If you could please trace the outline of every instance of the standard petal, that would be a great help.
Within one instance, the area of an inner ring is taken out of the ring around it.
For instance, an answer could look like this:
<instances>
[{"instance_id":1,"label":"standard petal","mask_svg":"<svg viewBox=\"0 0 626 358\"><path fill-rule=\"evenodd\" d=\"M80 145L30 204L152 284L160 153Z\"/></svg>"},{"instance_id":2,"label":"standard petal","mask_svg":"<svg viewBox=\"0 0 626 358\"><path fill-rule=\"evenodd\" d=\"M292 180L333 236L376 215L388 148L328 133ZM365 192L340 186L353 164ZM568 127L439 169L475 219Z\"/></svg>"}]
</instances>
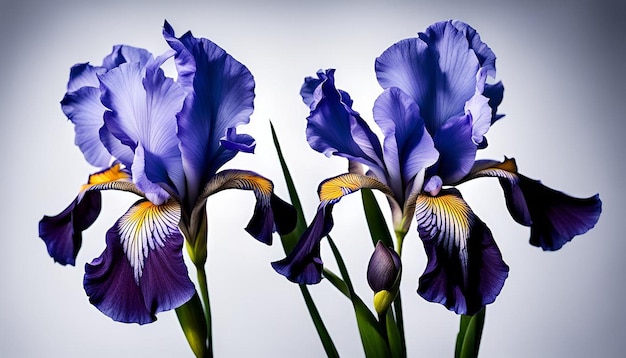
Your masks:
<instances>
[{"instance_id":1,"label":"standard petal","mask_svg":"<svg viewBox=\"0 0 626 358\"><path fill-rule=\"evenodd\" d=\"M401 203L409 195L406 191L417 174L421 171L435 163L438 158L438 153L430 136L424 126L424 122L420 116L418 107L409 96L397 88L393 87L384 91L375 102L373 111L374 119L381 129L385 137L384 142L384 159L388 176L386 180Z\"/></svg>"},{"instance_id":2,"label":"standard petal","mask_svg":"<svg viewBox=\"0 0 626 358\"><path fill-rule=\"evenodd\" d=\"M308 118L306 133L308 142L313 149L328 156L336 155L368 165L382 181L385 177L382 150L379 140L362 118L343 101L344 96L336 88L334 82L334 70L327 70L325 79L318 89L320 99Z\"/></svg>"},{"instance_id":3,"label":"standard petal","mask_svg":"<svg viewBox=\"0 0 626 358\"><path fill-rule=\"evenodd\" d=\"M195 292L193 284L189 278L182 254L183 238L178 228L180 217L180 206L173 201L157 206L146 200L142 199L132 206L107 233L107 246L102 255L85 266L84 286L91 303L108 316L117 321L144 324L156 321L156 313L177 308L191 298Z\"/></svg>"},{"instance_id":4,"label":"standard petal","mask_svg":"<svg viewBox=\"0 0 626 358\"><path fill-rule=\"evenodd\" d=\"M193 202L210 178L224 164L237 154L236 146L225 147L220 140L226 135L229 129L248 123L253 110L254 88L254 80L249 70L213 42L203 38L195 38L189 31L177 39L172 27L165 21L163 34L170 47L176 51L175 60L178 71L178 82L188 94L182 111L177 115L180 145L185 173L188 185L189 196ZM247 143L250 139L241 137Z\"/></svg>"},{"instance_id":5,"label":"standard petal","mask_svg":"<svg viewBox=\"0 0 626 358\"><path fill-rule=\"evenodd\" d=\"M435 147L439 153L439 159L436 165L428 171L429 175L437 175L442 179L444 184L453 184L465 177L471 170L475 160L477 148L477 144L473 141L472 118L472 114L468 114L462 116L450 119L437 133L434 138Z\"/></svg>"},{"instance_id":6,"label":"standard petal","mask_svg":"<svg viewBox=\"0 0 626 358\"><path fill-rule=\"evenodd\" d=\"M96 75L106 72L106 69L102 67L95 67L87 63L81 63L75 65L71 67L70 72L70 77L67 86L67 92L73 92L83 87L92 87L99 88L99 83L98 76Z\"/></svg>"},{"instance_id":7,"label":"standard petal","mask_svg":"<svg viewBox=\"0 0 626 358\"><path fill-rule=\"evenodd\" d=\"M73 92L68 92L61 102L62 110L68 118L74 125L75 133L75 143L83 153L87 162L96 167L105 167L109 165L112 159L111 155L101 141L99 132L104 123L103 116L106 109L100 101L100 89L97 87L91 87L85 86Z\"/></svg>"},{"instance_id":8,"label":"standard petal","mask_svg":"<svg viewBox=\"0 0 626 358\"><path fill-rule=\"evenodd\" d=\"M112 50L111 54L107 55L103 60L103 67L110 70L124 63L138 63L142 67L146 65L153 57L151 53L144 49L126 45L115 45Z\"/></svg>"},{"instance_id":9,"label":"standard petal","mask_svg":"<svg viewBox=\"0 0 626 358\"><path fill-rule=\"evenodd\" d=\"M459 116L463 114L465 102L474 95L477 85L476 79L479 68L479 62L474 51L470 47L465 33L454 26L450 21L434 23L417 38L412 38L401 41L393 45L377 58L375 64L378 81L383 88L398 87L412 97L419 106L421 115L429 132L434 135L439 128L451 118Z\"/></svg>"},{"instance_id":10,"label":"standard petal","mask_svg":"<svg viewBox=\"0 0 626 358\"><path fill-rule=\"evenodd\" d=\"M518 173L514 159L507 159L503 162L491 161L481 161L477 162L467 180L482 176L498 177L504 191L507 207L513 218L519 223L531 227L530 243L547 251L554 251L559 249L566 243L572 240L575 236L583 234L595 226L600 216L602 209L602 203L598 194L587 198L576 198L545 186L539 181L528 178Z\"/></svg>"},{"instance_id":11,"label":"standard petal","mask_svg":"<svg viewBox=\"0 0 626 358\"><path fill-rule=\"evenodd\" d=\"M463 200L459 192L455 189L442 190L437 197L422 195L417 198L416 211L419 235L423 242L428 259L428 263L424 273L420 278L418 292L426 300L439 303L459 314L473 315L487 304L494 302L501 290L508 275L509 268L504 262L489 229L472 211Z\"/></svg>"},{"instance_id":12,"label":"standard petal","mask_svg":"<svg viewBox=\"0 0 626 358\"><path fill-rule=\"evenodd\" d=\"M329 233L333 226L332 210L333 204L328 205L320 205L315 217L308 228L305 231L291 252L284 259L271 263L272 267L279 273L291 281L300 284L316 284L321 281L323 268L323 262L320 255L320 240Z\"/></svg>"},{"instance_id":13,"label":"standard petal","mask_svg":"<svg viewBox=\"0 0 626 358\"><path fill-rule=\"evenodd\" d=\"M111 110L104 113L104 119L107 130L131 151L119 152L119 146L113 147L106 141L111 152L128 167L132 167L134 172L141 169L150 182L170 188L172 192L179 193L184 190L184 178L177 134L176 114L181 110L185 96L183 89L171 79L166 77L159 67L164 59L160 58L150 61L144 69L139 63L125 63L101 76L102 103ZM143 163L134 163L137 155L136 149L139 144L144 148L140 159L148 160L150 165ZM140 189L147 193L152 192L151 185L137 182ZM145 176L134 174L137 179Z\"/></svg>"},{"instance_id":14,"label":"standard petal","mask_svg":"<svg viewBox=\"0 0 626 358\"><path fill-rule=\"evenodd\" d=\"M286 234L290 232L295 228L296 220L296 213L294 208L273 194L274 187L272 182L266 178L250 171L236 170L224 170L212 177L202 192L193 212L201 212L207 198L212 195L223 190L230 189L252 190L256 198L256 202L253 215L245 230L256 239L266 244L271 245L272 241L272 233L276 230L281 234Z\"/></svg>"},{"instance_id":15,"label":"standard petal","mask_svg":"<svg viewBox=\"0 0 626 358\"><path fill-rule=\"evenodd\" d=\"M95 221L99 214L101 209L101 196L99 191L93 191L84 194L81 199L77 198L61 213L52 217L48 216L44 216L39 223L39 235L43 240L47 247L49 255L57 262L63 265L69 264L75 266L75 260L82 243L82 231L86 230Z\"/></svg>"}]
</instances>

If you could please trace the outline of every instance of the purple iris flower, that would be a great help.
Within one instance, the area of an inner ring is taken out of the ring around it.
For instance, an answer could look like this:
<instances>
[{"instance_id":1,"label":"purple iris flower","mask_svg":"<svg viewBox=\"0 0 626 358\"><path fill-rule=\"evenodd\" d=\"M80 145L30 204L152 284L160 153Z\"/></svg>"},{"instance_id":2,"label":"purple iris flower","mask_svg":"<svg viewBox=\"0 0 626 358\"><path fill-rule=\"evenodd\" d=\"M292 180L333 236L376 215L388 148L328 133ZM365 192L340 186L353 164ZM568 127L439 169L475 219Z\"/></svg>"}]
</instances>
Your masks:
<instances>
[{"instance_id":1,"label":"purple iris flower","mask_svg":"<svg viewBox=\"0 0 626 358\"><path fill-rule=\"evenodd\" d=\"M272 182L256 173L240 170L218 170L239 152L252 152L256 143L251 136L235 132L239 125L248 123L253 110L254 80L248 69L211 41L195 37L189 32L180 37L175 36L173 28L165 21L163 35L171 49L157 58L144 49L123 45L116 46L99 67L84 63L72 67L62 110L74 125L76 143L90 164L104 169L90 176L87 184L83 185L76 199L60 214L52 217L46 216L39 222L39 233L53 259L63 265L73 265L82 242L82 232L96 220L101 208L101 190L111 189L132 192L141 197L106 233L106 250L85 267L84 287L91 303L108 316L117 321L144 324L156 320L155 313L176 308L188 301L196 292L183 260L182 249L185 238L193 248L209 195L225 189L253 190L257 200L253 216L246 230L259 241L270 245L275 225L279 230L292 224L280 220L290 218L290 207L274 195ZM167 77L160 66L173 56L178 74L177 80Z\"/></svg>"},{"instance_id":2,"label":"purple iris flower","mask_svg":"<svg viewBox=\"0 0 626 358\"><path fill-rule=\"evenodd\" d=\"M376 77L384 90L374 104L373 117L384 135L383 146L358 113L352 109L352 100L347 93L334 87L334 70L319 72L317 78L307 78L300 93L311 111L308 118L307 139L312 148L329 156L335 155L350 159L350 172L324 181L319 188L320 203L316 217L295 248L285 259L272 263L275 269L294 282L311 284L321 281L322 261L319 255L319 242L332 228L332 208L342 197L362 188L378 189L387 195L400 251L402 240L409 228L414 214L417 219L417 229L429 260L419 282L418 294L429 301L440 303L459 314L473 314L494 300L501 290L509 270L488 228L465 202L456 185L478 177L497 177L503 189L509 212L517 222L531 228L530 243L545 250L557 250L574 237L594 227L601 213L601 202L598 195L583 199L573 198L518 173L515 161L476 160L477 151L487 146L485 135L492 124L503 116L497 113L504 89L501 83L487 83L488 78L495 78L495 55L473 28L462 22L452 20L433 24L417 37L403 40L389 47L375 62ZM365 164L370 170L364 175L355 163Z\"/></svg>"}]
</instances>

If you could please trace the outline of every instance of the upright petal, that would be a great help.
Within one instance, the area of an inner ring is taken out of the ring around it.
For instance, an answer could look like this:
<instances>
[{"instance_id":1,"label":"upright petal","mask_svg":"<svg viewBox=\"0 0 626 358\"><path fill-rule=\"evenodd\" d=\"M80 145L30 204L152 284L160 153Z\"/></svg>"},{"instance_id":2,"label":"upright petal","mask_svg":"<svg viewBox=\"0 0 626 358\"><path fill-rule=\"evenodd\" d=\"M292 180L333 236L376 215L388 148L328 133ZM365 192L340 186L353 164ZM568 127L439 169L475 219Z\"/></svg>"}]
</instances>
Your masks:
<instances>
[{"instance_id":1,"label":"upright petal","mask_svg":"<svg viewBox=\"0 0 626 358\"><path fill-rule=\"evenodd\" d=\"M308 142L313 149L328 156L336 155L368 165L380 180L385 180L381 146L378 139L358 113L342 101L344 97L336 88L334 82L334 70L327 70L325 78L316 91L319 92L319 100L307 119L308 122L306 132Z\"/></svg>"},{"instance_id":2,"label":"upright petal","mask_svg":"<svg viewBox=\"0 0 626 358\"><path fill-rule=\"evenodd\" d=\"M140 63L125 63L101 76L102 103L111 110L104 113L104 120L108 131L131 151L115 152L116 147L108 147L127 167L132 167L137 186L149 195L164 197L163 190L150 184L159 184L176 193L184 191L184 178L176 124L176 115L181 109L186 94L172 79L165 77L160 65L165 58L158 58L149 62L144 69ZM142 146L141 153L136 150L138 145ZM148 166L145 162L136 163L137 160L150 162Z\"/></svg>"},{"instance_id":3,"label":"upright petal","mask_svg":"<svg viewBox=\"0 0 626 358\"><path fill-rule=\"evenodd\" d=\"M200 212L205 203L206 198L222 190L231 189L252 190L256 198L256 203L253 215L245 230L259 241L269 245L272 243L272 234L275 229L281 234L286 234L290 232L295 228L296 220L296 213L294 208L276 196L273 192L273 183L269 180L251 171L235 170L224 170L214 175L204 189L194 210Z\"/></svg>"},{"instance_id":4,"label":"upright petal","mask_svg":"<svg viewBox=\"0 0 626 358\"><path fill-rule=\"evenodd\" d=\"M151 53L144 49L126 45L115 45L112 50L111 54L107 55L103 60L103 67L109 70L117 67L123 63L138 63L143 68L153 57Z\"/></svg>"},{"instance_id":5,"label":"upright petal","mask_svg":"<svg viewBox=\"0 0 626 358\"><path fill-rule=\"evenodd\" d=\"M429 262L419 282L418 293L428 301L440 303L459 314L474 314L487 304L492 303L500 292L508 275L508 267L504 262L489 229L472 211L456 189L444 189L435 197L420 195L417 200L416 211L419 235L423 242Z\"/></svg>"},{"instance_id":6,"label":"upright petal","mask_svg":"<svg viewBox=\"0 0 626 358\"><path fill-rule=\"evenodd\" d=\"M530 243L548 251L554 251L559 249L566 243L572 240L574 236L580 235L593 228L599 219L602 209L602 203L598 194L587 198L575 198L545 186L539 181L528 178L518 173L516 164L514 159L507 159L503 162L491 161L478 161L465 181L482 176L498 177L504 191L507 207L513 218L519 223L531 227Z\"/></svg>"},{"instance_id":7,"label":"upright petal","mask_svg":"<svg viewBox=\"0 0 626 358\"><path fill-rule=\"evenodd\" d=\"M384 159L388 177L387 181L401 203L406 199L409 193L406 192L415 176L421 171L435 163L438 157L438 153L434 146L433 140L425 129L424 122L419 114L419 109L412 99L398 88L393 87L384 91L375 102L373 111L375 120L382 130L385 137L384 142Z\"/></svg>"},{"instance_id":8,"label":"upright petal","mask_svg":"<svg viewBox=\"0 0 626 358\"><path fill-rule=\"evenodd\" d=\"M249 122L249 118L253 111L254 87L254 80L248 69L211 41L203 38L195 38L189 31L177 39L172 27L165 21L163 34L170 47L176 51L175 59L178 70L178 82L188 94L182 111L177 115L179 137L184 169L188 184L189 196L193 202L209 179L222 165L231 159L243 148L253 149L249 144L249 137L243 138L246 144L242 147L231 145L227 147L223 146L221 141L227 134L230 129Z\"/></svg>"},{"instance_id":9,"label":"upright petal","mask_svg":"<svg viewBox=\"0 0 626 358\"><path fill-rule=\"evenodd\" d=\"M182 254L183 238L178 228L180 217L180 206L173 201L157 206L146 200L140 200L128 210L107 233L107 246L102 255L85 266L84 286L91 303L108 316L117 321L144 324L156 321L156 313L176 308L189 300L195 292L193 284L189 278Z\"/></svg>"},{"instance_id":10,"label":"upright petal","mask_svg":"<svg viewBox=\"0 0 626 358\"><path fill-rule=\"evenodd\" d=\"M398 87L411 96L419 106L421 116L424 120L428 131L433 135L449 119L463 114L465 102L471 98L476 91L477 84L476 80L480 65L476 54L470 47L465 33L453 25L451 21L446 21L433 24L417 38L412 38L400 41L389 48L376 60L376 69L378 81L383 88Z\"/></svg>"},{"instance_id":11,"label":"upright petal","mask_svg":"<svg viewBox=\"0 0 626 358\"><path fill-rule=\"evenodd\" d=\"M62 110L68 118L74 125L75 133L75 143L82 152L87 162L92 165L98 167L106 167L111 163L112 157L101 141L99 132L104 123L103 116L106 109L100 101L100 88L86 86L66 94L61 102Z\"/></svg>"},{"instance_id":12,"label":"upright petal","mask_svg":"<svg viewBox=\"0 0 626 358\"><path fill-rule=\"evenodd\" d=\"M477 146L473 139L472 120L472 116L470 112L468 114L451 119L443 125L434 137L435 147L439 153L439 159L435 167L428 171L430 175L436 174L442 179L444 184L453 184L460 180L468 174L472 168L476 156Z\"/></svg>"}]
</instances>

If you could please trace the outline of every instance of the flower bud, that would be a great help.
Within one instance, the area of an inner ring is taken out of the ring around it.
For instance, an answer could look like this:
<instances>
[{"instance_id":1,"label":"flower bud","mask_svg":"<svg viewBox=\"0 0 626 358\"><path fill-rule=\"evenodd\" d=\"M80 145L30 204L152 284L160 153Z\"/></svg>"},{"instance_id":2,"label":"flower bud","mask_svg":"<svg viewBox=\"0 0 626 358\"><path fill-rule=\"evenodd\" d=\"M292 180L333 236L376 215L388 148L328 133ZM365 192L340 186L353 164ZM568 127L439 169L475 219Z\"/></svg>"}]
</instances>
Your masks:
<instances>
[{"instance_id":1,"label":"flower bud","mask_svg":"<svg viewBox=\"0 0 626 358\"><path fill-rule=\"evenodd\" d=\"M376 246L373 254L369 262L367 273L367 277L368 283L375 294L374 299L374 306L378 314L381 314L385 312L394 300L397 293L402 269L401 266L401 260L399 256L394 250L387 247L380 240Z\"/></svg>"}]
</instances>

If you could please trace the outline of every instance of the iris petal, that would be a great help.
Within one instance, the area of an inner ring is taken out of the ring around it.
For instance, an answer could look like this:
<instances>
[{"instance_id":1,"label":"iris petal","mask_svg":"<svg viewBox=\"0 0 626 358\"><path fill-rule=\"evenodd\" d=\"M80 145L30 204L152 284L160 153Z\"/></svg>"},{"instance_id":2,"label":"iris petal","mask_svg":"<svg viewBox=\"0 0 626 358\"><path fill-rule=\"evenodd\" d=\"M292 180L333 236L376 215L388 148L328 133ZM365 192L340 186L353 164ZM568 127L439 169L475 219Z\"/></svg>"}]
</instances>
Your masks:
<instances>
[{"instance_id":1,"label":"iris petal","mask_svg":"<svg viewBox=\"0 0 626 358\"><path fill-rule=\"evenodd\" d=\"M336 89L334 82L334 70L327 70L323 81L316 90L319 94L319 101L308 117L306 133L308 142L313 149L328 156L336 155L368 165L379 179L384 180L384 165L382 159L382 150L379 140L359 114L344 102L344 95Z\"/></svg>"},{"instance_id":2,"label":"iris petal","mask_svg":"<svg viewBox=\"0 0 626 358\"><path fill-rule=\"evenodd\" d=\"M435 163L438 157L438 153L435 149L433 141L424 126L424 122L420 116L418 107L409 96L397 88L391 88L384 91L378 98L375 103L373 112L375 121L380 127L385 137L384 142L384 156L388 177L387 181L401 203L409 193L403 192L419 172Z\"/></svg>"},{"instance_id":3,"label":"iris petal","mask_svg":"<svg viewBox=\"0 0 626 358\"><path fill-rule=\"evenodd\" d=\"M459 314L473 315L484 306L495 301L496 297L500 292L508 275L508 267L504 262L489 229L472 211L463 200L457 189L443 189L437 197L422 195L417 198L416 211L419 235L423 242L428 259L428 263L424 273L420 278L418 292L426 300L439 303Z\"/></svg>"},{"instance_id":4,"label":"iris petal","mask_svg":"<svg viewBox=\"0 0 626 358\"><path fill-rule=\"evenodd\" d=\"M273 183L269 180L251 171L235 170L224 170L214 175L204 189L196 206L196 210L200 210L204 205L204 201L207 197L223 190L230 189L252 190L257 198L253 215L245 230L258 240L266 244L270 245L272 241L272 234L275 228L282 234L290 233L294 228L296 221L296 213L294 208L273 194Z\"/></svg>"},{"instance_id":5,"label":"iris petal","mask_svg":"<svg viewBox=\"0 0 626 358\"><path fill-rule=\"evenodd\" d=\"M429 132L433 135L449 119L463 114L465 102L473 96L477 87L476 75L479 69L479 62L475 53L469 46L465 33L457 28L449 21L433 24L417 38L406 39L391 46L381 56L376 59L376 70L378 81L383 88L398 87L412 97L419 106L421 115Z\"/></svg>"},{"instance_id":6,"label":"iris petal","mask_svg":"<svg viewBox=\"0 0 626 358\"><path fill-rule=\"evenodd\" d=\"M277 272L293 282L301 284L316 284L321 281L323 268L323 262L320 255L320 240L329 233L333 226L332 210L333 204L327 205L320 205L315 217L311 223L290 253L283 260L272 262L272 266Z\"/></svg>"},{"instance_id":7,"label":"iris petal","mask_svg":"<svg viewBox=\"0 0 626 358\"><path fill-rule=\"evenodd\" d=\"M84 194L81 199L77 198L64 210L59 214L52 217L48 216L44 216L39 223L39 235L43 240L47 247L49 255L57 262L63 265L69 264L75 266L75 260L82 243L82 231L86 230L95 221L99 214L101 209L101 197L100 192L95 191Z\"/></svg>"},{"instance_id":8,"label":"iris petal","mask_svg":"<svg viewBox=\"0 0 626 358\"><path fill-rule=\"evenodd\" d=\"M127 172L121 169L120 165L116 164L110 168L90 175L88 183L82 186L78 196L69 206L56 216L44 216L39 222L39 235L45 242L50 255L55 261L63 265L69 264L74 265L77 254L82 244L82 232L91 226L98 216L101 209L101 199L100 190L114 189L134 192L143 195L132 183Z\"/></svg>"},{"instance_id":9,"label":"iris petal","mask_svg":"<svg viewBox=\"0 0 626 358\"><path fill-rule=\"evenodd\" d=\"M472 138L472 116L470 114L451 119L438 131L434 138L435 147L439 151L440 157L437 166L432 169L442 179L444 184L452 184L460 180L469 173L472 168L476 155L477 147Z\"/></svg>"},{"instance_id":10,"label":"iris petal","mask_svg":"<svg viewBox=\"0 0 626 358\"><path fill-rule=\"evenodd\" d=\"M478 161L467 179L483 176L498 177L505 194L507 208L514 219L519 223L531 228L530 243L547 251L554 251L559 249L566 243L572 240L574 236L580 235L593 228L599 219L602 209L602 203L598 195L586 198L576 198L545 186L539 181L528 178L518 173L514 159L507 159L503 162L491 161Z\"/></svg>"},{"instance_id":11,"label":"iris petal","mask_svg":"<svg viewBox=\"0 0 626 358\"><path fill-rule=\"evenodd\" d=\"M132 167L139 188L145 192L159 195L160 190L150 184L161 184L171 188L173 192L184 191L184 178L178 140L176 134L176 115L182 107L185 93L172 79L165 77L163 71L159 68L164 58L149 61L145 68L139 63L125 63L101 76L102 90L102 103L111 110L104 113L104 119L108 131L131 150L113 154L128 167ZM134 163L137 159L150 161L150 165L143 163ZM138 154L136 149L139 144L143 147L143 152ZM117 148L109 147L112 152ZM138 181L145 178L147 181Z\"/></svg>"},{"instance_id":12,"label":"iris petal","mask_svg":"<svg viewBox=\"0 0 626 358\"><path fill-rule=\"evenodd\" d=\"M95 67L87 63L81 63L75 65L71 67L70 72L70 77L67 85L67 89L68 93L76 91L83 87L90 87L99 88L99 83L98 76L96 75L106 72L106 69L102 67Z\"/></svg>"},{"instance_id":13,"label":"iris petal","mask_svg":"<svg viewBox=\"0 0 626 358\"><path fill-rule=\"evenodd\" d=\"M99 132L104 123L103 116L106 109L100 101L100 92L99 88L85 86L73 92L68 92L61 102L63 112L74 125L75 133L75 143L83 153L86 160L89 164L98 167L105 167L109 165L112 159L111 155L100 140Z\"/></svg>"},{"instance_id":14,"label":"iris petal","mask_svg":"<svg viewBox=\"0 0 626 358\"><path fill-rule=\"evenodd\" d=\"M253 111L254 87L254 79L247 68L214 43L204 38L195 38L189 31L177 39L172 27L165 21L163 34L170 47L176 51L175 61L178 71L178 82L188 94L183 109L177 117L178 123L178 133L184 168L188 184L189 196L193 202L211 176L225 163L234 157L238 151L232 149L238 147L232 145L227 148L222 145L220 139L224 137L229 129L249 122L249 118ZM241 137L245 143L249 143L249 138Z\"/></svg>"},{"instance_id":15,"label":"iris petal","mask_svg":"<svg viewBox=\"0 0 626 358\"><path fill-rule=\"evenodd\" d=\"M172 201L159 206L142 199L132 206L107 233L107 246L102 255L85 266L84 286L91 303L108 316L117 321L144 324L156 320L155 313L176 308L190 299L196 291L188 276L182 254L183 238L178 228L180 217L180 206Z\"/></svg>"}]
</instances>

